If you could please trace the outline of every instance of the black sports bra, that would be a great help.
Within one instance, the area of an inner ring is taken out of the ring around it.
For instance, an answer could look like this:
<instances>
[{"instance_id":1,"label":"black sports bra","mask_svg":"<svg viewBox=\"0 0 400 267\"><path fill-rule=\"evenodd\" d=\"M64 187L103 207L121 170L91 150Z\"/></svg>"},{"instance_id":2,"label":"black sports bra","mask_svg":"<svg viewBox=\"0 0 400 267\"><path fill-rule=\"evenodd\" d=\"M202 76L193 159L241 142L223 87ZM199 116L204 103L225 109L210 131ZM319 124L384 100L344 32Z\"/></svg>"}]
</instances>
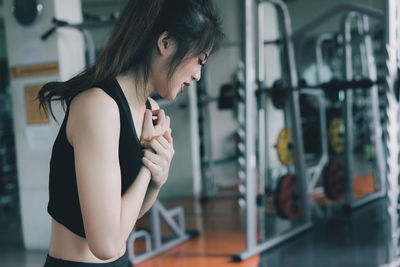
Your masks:
<instances>
[{"instance_id":1,"label":"black sports bra","mask_svg":"<svg viewBox=\"0 0 400 267\"><path fill-rule=\"evenodd\" d=\"M65 116L53 146L50 164L49 187L49 200L47 210L50 215L58 222L74 233L84 238L86 238L79 200L75 169L74 156L73 148L68 141L66 135L66 124L69 112L69 106L68 104ZM107 93L117 103L120 114L119 160L121 172L121 194L123 194L135 179L142 165L143 152L137 135L129 106L124 94L116 79L111 79L96 85ZM147 100L146 105L147 109L151 109L151 104Z\"/></svg>"}]
</instances>

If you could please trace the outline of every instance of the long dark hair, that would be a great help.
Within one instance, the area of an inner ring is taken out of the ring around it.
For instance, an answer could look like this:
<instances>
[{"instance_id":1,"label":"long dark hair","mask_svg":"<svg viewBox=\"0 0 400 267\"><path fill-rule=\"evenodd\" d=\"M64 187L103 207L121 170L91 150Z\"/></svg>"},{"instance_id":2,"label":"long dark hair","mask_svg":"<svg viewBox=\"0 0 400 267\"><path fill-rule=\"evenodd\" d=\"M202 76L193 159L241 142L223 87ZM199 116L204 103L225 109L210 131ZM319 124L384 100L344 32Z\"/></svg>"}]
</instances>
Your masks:
<instances>
[{"instance_id":1,"label":"long dark hair","mask_svg":"<svg viewBox=\"0 0 400 267\"><path fill-rule=\"evenodd\" d=\"M149 77L153 50L160 35L166 31L170 37L176 41L178 49L171 60L168 73L170 78L179 64L189 52L198 55L211 49L214 53L223 37L220 24L220 20L210 0L129 0L115 25L112 35L107 45L98 58L95 64L69 80L64 82L49 82L39 91L38 96L40 107L46 111L50 109L52 116L54 116L51 106L51 101L61 101L63 107L71 101L73 97L81 92L91 88L96 84L128 71L132 71L142 77L143 82L146 83Z\"/></svg>"}]
</instances>

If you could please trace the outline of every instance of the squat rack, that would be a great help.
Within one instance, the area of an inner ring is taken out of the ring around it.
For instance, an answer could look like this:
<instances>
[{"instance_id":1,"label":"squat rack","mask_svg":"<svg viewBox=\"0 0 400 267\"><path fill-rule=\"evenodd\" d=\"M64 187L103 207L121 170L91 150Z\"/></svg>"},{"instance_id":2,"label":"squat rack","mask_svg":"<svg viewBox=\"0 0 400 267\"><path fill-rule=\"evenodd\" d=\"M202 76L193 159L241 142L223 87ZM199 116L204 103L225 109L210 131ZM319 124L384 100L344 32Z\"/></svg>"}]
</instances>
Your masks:
<instances>
[{"instance_id":1,"label":"squat rack","mask_svg":"<svg viewBox=\"0 0 400 267\"><path fill-rule=\"evenodd\" d=\"M245 42L244 52L245 58L245 161L246 193L245 212L246 220L246 249L232 257L234 261L241 261L262 252L279 244L311 228L312 224L310 217L310 210L307 198L307 186L305 178L305 163L302 158L303 152L302 132L300 119L299 92L293 89L289 94L288 109L290 114L294 140L295 166L297 179L300 183L299 193L301 201L300 207L303 215L298 225L287 232L276 237L258 243L257 240L256 188L257 184L256 177L256 152L255 139L256 133L255 116L253 107L255 107L256 71L255 67L256 63L254 44L255 37L254 34L255 24L253 20L253 11L257 7L259 19L259 36L258 45L259 71L258 78L260 83L264 82L264 55L263 51L265 43L263 36L264 3L271 3L276 7L282 16L283 24L283 35L286 42L285 49L286 55L288 59L289 73L289 81L292 88L298 88L298 82L293 43L291 38L292 34L291 23L289 13L285 4L279 0L259 0L256 7L254 0L244 0ZM260 169L260 181L264 181L265 170ZM260 133L264 132L265 124L260 119ZM264 157L265 147L260 149L260 153L259 157ZM265 114L262 110L259 113L260 118L264 118ZM260 162L264 162L264 159L260 158Z\"/></svg>"},{"instance_id":2,"label":"squat rack","mask_svg":"<svg viewBox=\"0 0 400 267\"><path fill-rule=\"evenodd\" d=\"M312 225L310 218L310 210L307 198L308 197L307 182L305 178L305 163L301 159L303 154L302 134L300 120L295 118L300 115L299 100L299 92L293 89L289 95L290 111L292 119L293 139L301 142L294 142L295 163L296 173L300 183L299 194L301 199L300 204L303 215L301 222L293 229L272 239L257 243L256 185L256 162L255 129L254 120L255 116L254 112L255 100L254 93L256 89L256 61L254 47L254 29L253 12L256 8L255 1L258 5L259 29L258 57L260 61L264 60L263 50L265 41L262 37L263 19L262 3L270 3L276 6L283 17L283 35L286 43L285 50L288 59L290 88L298 88L298 83L293 44L293 40L299 40L306 31L319 25L327 19L345 11L350 12L354 11L374 17L382 18L385 14L381 10L357 4L345 4L332 9L307 24L294 34L292 35L290 17L286 5L280 0L244 0L245 44L244 50L245 60L245 79L244 83L245 89L245 159L246 197L245 207L246 225L246 249L232 257L234 261L241 261L273 247L309 229ZM349 204L352 208L359 206L371 200L384 196L384 186L382 182L381 190L371 197L356 203L351 200ZM378 157L378 171L382 178L384 174L383 157L381 153ZM259 63L259 79L262 83L264 77L264 65ZM375 124L379 113L378 106L373 107L373 112L378 112L373 119ZM264 181L265 170L259 170L260 181ZM397 207L398 190L396 186L396 202L391 201L392 206ZM265 125L260 121L260 134L264 132ZM381 130L377 129L375 139L380 139ZM370 69L368 74L376 77L376 71ZM260 156L265 158L264 148L260 148ZM265 113L259 110L259 118L265 118ZM377 89L374 85L372 95L377 95ZM370 47L370 39L365 41L368 50ZM383 148L378 140L377 149ZM352 98L347 96L348 104ZM263 166L261 158L259 166ZM399 235L397 230L397 244ZM393 6L394 0L390 0ZM264 145L262 141L258 145ZM345 115L350 116L350 112ZM394 219L398 221L398 216Z\"/></svg>"}]
</instances>

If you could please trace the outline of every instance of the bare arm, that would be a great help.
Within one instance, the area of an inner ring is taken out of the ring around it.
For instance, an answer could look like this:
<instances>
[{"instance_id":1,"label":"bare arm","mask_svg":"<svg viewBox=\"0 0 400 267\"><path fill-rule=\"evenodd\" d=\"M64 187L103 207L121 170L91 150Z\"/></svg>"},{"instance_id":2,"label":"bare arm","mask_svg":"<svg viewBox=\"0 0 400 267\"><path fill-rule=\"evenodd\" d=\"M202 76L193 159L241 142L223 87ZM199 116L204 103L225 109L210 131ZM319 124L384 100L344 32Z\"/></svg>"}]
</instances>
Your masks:
<instances>
[{"instance_id":1,"label":"bare arm","mask_svg":"<svg viewBox=\"0 0 400 267\"><path fill-rule=\"evenodd\" d=\"M67 126L67 136L74 148L75 164L80 203L87 241L90 249L95 256L102 260L110 259L116 256L121 248L125 243L137 220L151 177L149 170L143 167L140 171L134 182L128 189L121 199L121 177L118 153L119 136L120 130L119 110L117 104L104 92L100 89L91 89L80 94L72 100Z\"/></svg>"},{"instance_id":2,"label":"bare arm","mask_svg":"<svg viewBox=\"0 0 400 267\"><path fill-rule=\"evenodd\" d=\"M151 181L148 187L144 201L140 211L138 219L144 216L147 211L150 210L157 198L160 190L162 188L155 186Z\"/></svg>"}]
</instances>

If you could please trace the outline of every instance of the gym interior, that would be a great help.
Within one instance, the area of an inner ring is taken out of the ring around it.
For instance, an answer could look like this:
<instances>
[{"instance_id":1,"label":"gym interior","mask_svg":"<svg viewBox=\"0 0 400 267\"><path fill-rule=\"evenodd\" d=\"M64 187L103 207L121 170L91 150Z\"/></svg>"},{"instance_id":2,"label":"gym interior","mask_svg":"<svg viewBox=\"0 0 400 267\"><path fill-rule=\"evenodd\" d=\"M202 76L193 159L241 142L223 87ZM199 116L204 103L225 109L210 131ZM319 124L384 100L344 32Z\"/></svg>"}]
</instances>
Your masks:
<instances>
[{"instance_id":1,"label":"gym interior","mask_svg":"<svg viewBox=\"0 0 400 267\"><path fill-rule=\"evenodd\" d=\"M219 12L225 37L218 51L208 59L202 70L202 79L169 102L154 94L153 98L170 118L175 151L168 178L151 210L137 222L127 241L127 249L132 266L144 267L157 266L258 266L289 267L354 266L400 266L399 200L400 112L400 0L212 0ZM46 209L49 198L49 163L53 143L65 114L62 105L53 107L56 120L39 112L36 94L45 83L56 80L65 81L92 64L105 45L115 22L128 0L1 0L0 6L0 267L42 267L48 253L51 231L51 219Z\"/></svg>"}]
</instances>

